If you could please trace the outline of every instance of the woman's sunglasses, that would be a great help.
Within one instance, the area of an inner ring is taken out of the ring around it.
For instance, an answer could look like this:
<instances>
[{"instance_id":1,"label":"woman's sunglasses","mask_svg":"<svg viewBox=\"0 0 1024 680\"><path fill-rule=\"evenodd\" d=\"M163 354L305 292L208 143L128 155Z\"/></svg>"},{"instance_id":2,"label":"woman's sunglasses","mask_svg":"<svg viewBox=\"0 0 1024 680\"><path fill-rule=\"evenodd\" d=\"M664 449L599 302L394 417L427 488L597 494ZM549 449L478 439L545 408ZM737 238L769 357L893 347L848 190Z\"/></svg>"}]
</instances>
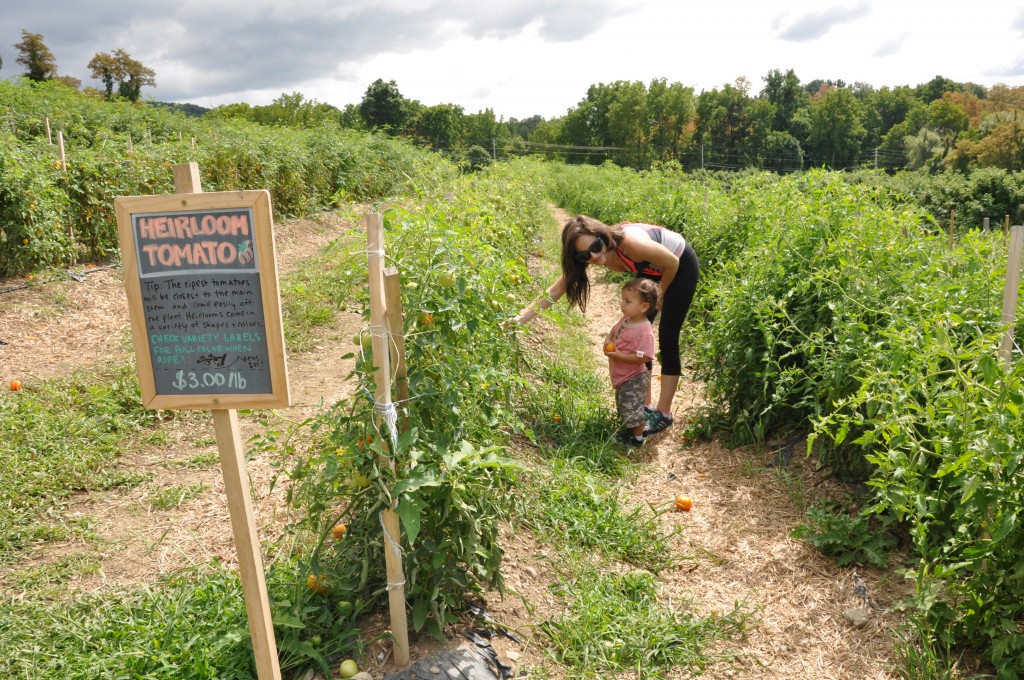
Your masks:
<instances>
[{"instance_id":1,"label":"woman's sunglasses","mask_svg":"<svg viewBox=\"0 0 1024 680\"><path fill-rule=\"evenodd\" d=\"M582 263L586 263L591 260L592 256L600 253L607 247L607 243L603 235L596 235L595 239L587 249L583 251L575 251L575 260Z\"/></svg>"}]
</instances>

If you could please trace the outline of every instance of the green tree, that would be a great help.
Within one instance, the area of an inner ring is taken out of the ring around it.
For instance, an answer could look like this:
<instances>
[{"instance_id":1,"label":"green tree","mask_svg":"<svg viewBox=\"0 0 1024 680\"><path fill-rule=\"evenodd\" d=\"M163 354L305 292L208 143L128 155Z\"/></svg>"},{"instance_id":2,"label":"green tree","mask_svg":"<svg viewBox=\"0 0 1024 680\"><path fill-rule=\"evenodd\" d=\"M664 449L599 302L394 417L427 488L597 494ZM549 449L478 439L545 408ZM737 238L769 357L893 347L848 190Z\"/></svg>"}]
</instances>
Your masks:
<instances>
[{"instance_id":1,"label":"green tree","mask_svg":"<svg viewBox=\"0 0 1024 680\"><path fill-rule=\"evenodd\" d=\"M933 101L940 99L945 92L958 92L962 91L962 86L957 82L941 76L936 76L927 83L920 85L916 88L916 94L919 99L927 104Z\"/></svg>"},{"instance_id":2,"label":"green tree","mask_svg":"<svg viewBox=\"0 0 1024 680\"><path fill-rule=\"evenodd\" d=\"M117 85L118 95L130 101L138 101L141 96L141 87L146 86L156 86L155 71L144 66L132 57L123 49L118 49L111 53L97 52L86 66L90 69L90 76L99 80L104 84L105 97L109 100L114 98L114 86Z\"/></svg>"},{"instance_id":3,"label":"green tree","mask_svg":"<svg viewBox=\"0 0 1024 680\"><path fill-rule=\"evenodd\" d=\"M391 80L385 83L382 79L377 79L367 89L359 106L359 112L368 128L375 130L381 130L390 134L397 134L403 131L409 118L411 109L409 100L402 96L395 81Z\"/></svg>"},{"instance_id":4,"label":"green tree","mask_svg":"<svg viewBox=\"0 0 1024 680\"><path fill-rule=\"evenodd\" d=\"M143 66L139 61L130 57L128 53L122 49L117 49L114 53L115 58L119 60L122 66L123 77L119 85L119 96L134 102L139 100L141 96L141 90L143 86L156 87L155 70Z\"/></svg>"},{"instance_id":5,"label":"green tree","mask_svg":"<svg viewBox=\"0 0 1024 680\"><path fill-rule=\"evenodd\" d=\"M39 82L53 78L57 76L57 67L56 60L53 54L43 41L45 36L22 29L22 41L13 45L19 54L15 61L27 69L26 76L31 80Z\"/></svg>"},{"instance_id":6,"label":"green tree","mask_svg":"<svg viewBox=\"0 0 1024 680\"><path fill-rule=\"evenodd\" d=\"M826 165L835 169L855 166L858 162L861 149L861 141L865 134L865 130L861 122L862 112L862 104L848 87L827 89L823 95L813 100L810 109L810 122L809 151L814 165Z\"/></svg>"},{"instance_id":7,"label":"green tree","mask_svg":"<svg viewBox=\"0 0 1024 680\"><path fill-rule=\"evenodd\" d=\"M512 135L508 124L498 120L493 110L489 108L475 114L467 114L464 118L465 124L464 143L468 145L478 145L486 149L493 150L499 147L504 147Z\"/></svg>"},{"instance_id":8,"label":"green tree","mask_svg":"<svg viewBox=\"0 0 1024 680\"><path fill-rule=\"evenodd\" d=\"M945 147L942 136L935 131L926 127L921 129L916 135L908 136L904 141L905 151L908 161L908 169L915 170L925 168L933 171L938 167L936 160L942 158Z\"/></svg>"},{"instance_id":9,"label":"green tree","mask_svg":"<svg viewBox=\"0 0 1024 680\"><path fill-rule=\"evenodd\" d=\"M607 145L619 147L625 150L616 155L615 160L621 165L645 167L648 156L648 137L655 121L647 116L647 89L641 81L617 81L606 92L609 98L607 113Z\"/></svg>"},{"instance_id":10,"label":"green tree","mask_svg":"<svg viewBox=\"0 0 1024 680\"><path fill-rule=\"evenodd\" d=\"M775 116L772 122L772 130L788 132L793 136L795 132L794 117L799 110L808 106L810 102L810 95L801 87L799 79L791 68L784 73L776 69L771 71L763 78L765 85L759 96L775 105Z\"/></svg>"},{"instance_id":11,"label":"green tree","mask_svg":"<svg viewBox=\"0 0 1024 680\"><path fill-rule=\"evenodd\" d=\"M931 101L929 105L929 125L935 129L947 132L955 136L968 128L969 118L963 110L946 98Z\"/></svg>"},{"instance_id":12,"label":"green tree","mask_svg":"<svg viewBox=\"0 0 1024 680\"><path fill-rule=\"evenodd\" d=\"M94 55L87 66L90 70L90 76L103 82L106 99L113 99L113 88L120 75L120 68L113 56L108 53L101 52Z\"/></svg>"},{"instance_id":13,"label":"green tree","mask_svg":"<svg viewBox=\"0 0 1024 680\"><path fill-rule=\"evenodd\" d=\"M283 93L269 105L254 107L250 119L265 125L283 125L291 127L317 127L327 120L337 121L341 112L334 106L314 100L306 100L301 93L295 92L289 95Z\"/></svg>"},{"instance_id":14,"label":"green tree","mask_svg":"<svg viewBox=\"0 0 1024 680\"><path fill-rule=\"evenodd\" d=\"M339 115L339 122L343 128L359 130L365 129L365 123L360 113L358 105L348 103L341 111Z\"/></svg>"},{"instance_id":15,"label":"green tree","mask_svg":"<svg viewBox=\"0 0 1024 680\"><path fill-rule=\"evenodd\" d=\"M541 115L535 115L524 119L510 118L507 124L511 134L522 138L525 140L530 138L531 133L546 120Z\"/></svg>"},{"instance_id":16,"label":"green tree","mask_svg":"<svg viewBox=\"0 0 1024 680\"><path fill-rule=\"evenodd\" d=\"M697 142L703 145L702 162L706 165L733 168L741 167L744 152L745 140L750 131L746 111L751 101L747 94L749 87L748 80L740 78L735 85L725 85L722 90L714 89L702 92L697 98L697 117L695 137Z\"/></svg>"},{"instance_id":17,"label":"green tree","mask_svg":"<svg viewBox=\"0 0 1024 680\"><path fill-rule=\"evenodd\" d=\"M676 82L669 84L664 78L652 80L648 88L647 105L647 117L652 123L649 139L656 157L660 160L678 159L685 141L685 135L695 116L695 106L693 89Z\"/></svg>"},{"instance_id":18,"label":"green tree","mask_svg":"<svg viewBox=\"0 0 1024 680\"><path fill-rule=\"evenodd\" d=\"M424 108L418 112L410 124L415 139L425 142L435 151L444 151L454 154L461 145L465 135L466 123L462 107L452 104L441 104Z\"/></svg>"}]
</instances>

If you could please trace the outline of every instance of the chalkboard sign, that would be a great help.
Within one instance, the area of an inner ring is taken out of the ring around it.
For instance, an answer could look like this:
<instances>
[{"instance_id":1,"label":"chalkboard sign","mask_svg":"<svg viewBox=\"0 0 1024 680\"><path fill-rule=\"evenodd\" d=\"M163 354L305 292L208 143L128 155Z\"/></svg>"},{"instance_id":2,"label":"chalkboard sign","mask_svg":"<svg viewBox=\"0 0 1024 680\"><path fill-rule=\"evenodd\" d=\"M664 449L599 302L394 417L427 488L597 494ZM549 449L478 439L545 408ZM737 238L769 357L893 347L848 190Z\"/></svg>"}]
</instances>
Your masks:
<instances>
[{"instance_id":1,"label":"chalkboard sign","mask_svg":"<svg viewBox=\"0 0 1024 680\"><path fill-rule=\"evenodd\" d=\"M119 198L115 201L129 306L144 404L151 408L193 408L218 409L287 406L289 402L269 194L265 190Z\"/></svg>"}]
</instances>

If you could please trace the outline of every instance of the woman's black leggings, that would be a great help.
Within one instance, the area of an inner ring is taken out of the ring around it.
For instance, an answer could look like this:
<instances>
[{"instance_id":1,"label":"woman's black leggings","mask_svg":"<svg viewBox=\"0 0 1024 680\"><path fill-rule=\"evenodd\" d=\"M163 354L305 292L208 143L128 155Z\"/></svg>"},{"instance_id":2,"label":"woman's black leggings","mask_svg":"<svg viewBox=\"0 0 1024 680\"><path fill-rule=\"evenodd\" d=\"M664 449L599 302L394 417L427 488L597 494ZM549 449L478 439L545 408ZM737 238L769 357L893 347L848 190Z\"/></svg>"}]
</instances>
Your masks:
<instances>
[{"instance_id":1,"label":"woman's black leggings","mask_svg":"<svg viewBox=\"0 0 1024 680\"><path fill-rule=\"evenodd\" d=\"M680 257L679 268L675 277L669 287L664 293L661 312L662 316L658 330L660 357L662 375L675 376L681 375L680 336L682 325L687 315L693 299L699 277L699 262L696 254L688 242ZM648 370L652 370L652 363L647 363ZM653 321L656 313L648 316Z\"/></svg>"}]
</instances>

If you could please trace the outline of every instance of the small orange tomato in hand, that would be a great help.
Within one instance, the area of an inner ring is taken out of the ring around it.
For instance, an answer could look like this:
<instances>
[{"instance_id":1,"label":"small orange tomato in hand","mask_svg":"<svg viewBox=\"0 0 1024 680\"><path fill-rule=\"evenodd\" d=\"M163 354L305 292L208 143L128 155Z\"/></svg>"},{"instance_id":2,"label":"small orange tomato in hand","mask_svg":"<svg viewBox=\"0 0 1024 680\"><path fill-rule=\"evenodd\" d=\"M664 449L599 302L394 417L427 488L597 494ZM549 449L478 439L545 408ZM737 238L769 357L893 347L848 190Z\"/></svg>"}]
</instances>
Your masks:
<instances>
[{"instance_id":1,"label":"small orange tomato in hand","mask_svg":"<svg viewBox=\"0 0 1024 680\"><path fill-rule=\"evenodd\" d=\"M20 380L15 379L11 381L10 386L11 391L17 391L21 390L23 386Z\"/></svg>"},{"instance_id":2,"label":"small orange tomato in hand","mask_svg":"<svg viewBox=\"0 0 1024 680\"><path fill-rule=\"evenodd\" d=\"M347 532L347 526L343 523L340 522L334 526L332 530L332 535L335 540L342 540Z\"/></svg>"},{"instance_id":3,"label":"small orange tomato in hand","mask_svg":"<svg viewBox=\"0 0 1024 680\"><path fill-rule=\"evenodd\" d=\"M615 344L611 342L609 342L604 345L604 351L607 353L615 352L616 350Z\"/></svg>"},{"instance_id":4,"label":"small orange tomato in hand","mask_svg":"<svg viewBox=\"0 0 1024 680\"><path fill-rule=\"evenodd\" d=\"M693 504L692 500L688 497L683 495L677 495L675 501L675 506L677 511L688 511L692 509Z\"/></svg>"}]
</instances>

